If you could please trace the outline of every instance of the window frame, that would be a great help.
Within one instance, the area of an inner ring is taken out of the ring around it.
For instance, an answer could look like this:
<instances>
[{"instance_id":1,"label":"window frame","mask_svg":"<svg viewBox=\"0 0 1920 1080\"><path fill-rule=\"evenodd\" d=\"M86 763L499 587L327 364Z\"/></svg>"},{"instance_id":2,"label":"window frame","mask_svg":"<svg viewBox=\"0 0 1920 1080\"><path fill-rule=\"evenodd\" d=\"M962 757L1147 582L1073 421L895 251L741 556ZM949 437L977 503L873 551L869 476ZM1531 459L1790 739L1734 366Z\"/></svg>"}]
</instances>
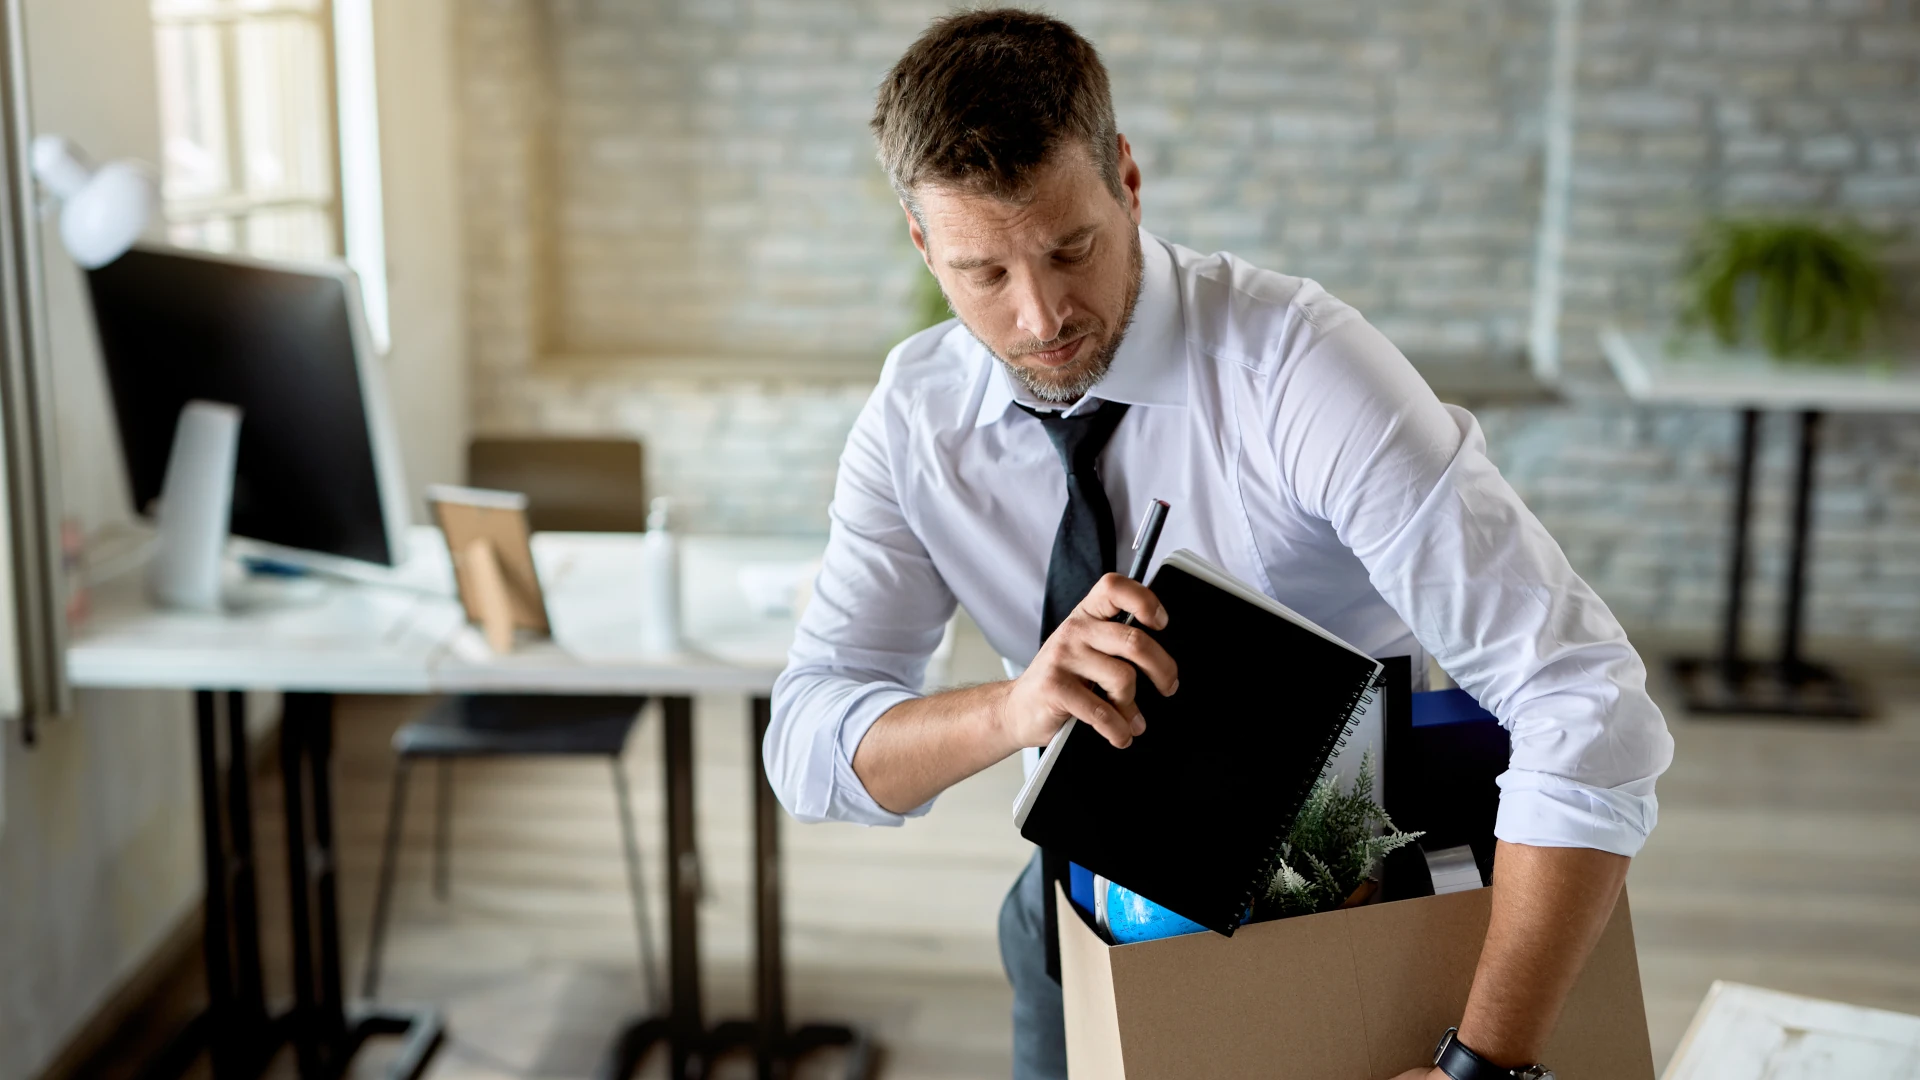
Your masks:
<instances>
[{"instance_id":1,"label":"window frame","mask_svg":"<svg viewBox=\"0 0 1920 1080\"><path fill-rule=\"evenodd\" d=\"M329 0L302 2L298 0L227 0L223 3L184 3L179 0L152 0L149 9L156 35L166 29L202 27L214 28L218 35L222 105L221 118L229 191L214 195L175 195L162 191L162 213L168 227L199 226L226 220L233 230L232 250L238 253L256 253L248 238L248 219L253 213L283 209L317 210L325 219L330 251L306 253L325 258L339 258L345 249L345 214L341 194L340 124L333 5ZM245 191L247 136L241 108L241 27L290 19L310 22L321 45L320 66L325 84L320 87L323 165L328 191L315 195L253 195Z\"/></svg>"},{"instance_id":2,"label":"window frame","mask_svg":"<svg viewBox=\"0 0 1920 1080\"><path fill-rule=\"evenodd\" d=\"M271 258L276 254L253 246L248 235L249 219L255 214L280 210L311 210L324 218L327 250L292 253L294 257L343 260L357 273L376 353L386 354L391 340L373 27L372 0L148 0L157 49L161 33L171 28L212 27L218 34L222 103L221 122L228 190L214 194L167 194L163 184L162 215L168 230L225 222L232 231L231 240L220 250ZM321 164L327 190L320 194L251 194L246 191L247 134L241 104L241 27L289 19L310 22L320 44L318 88ZM162 138L169 135L163 115Z\"/></svg>"}]
</instances>

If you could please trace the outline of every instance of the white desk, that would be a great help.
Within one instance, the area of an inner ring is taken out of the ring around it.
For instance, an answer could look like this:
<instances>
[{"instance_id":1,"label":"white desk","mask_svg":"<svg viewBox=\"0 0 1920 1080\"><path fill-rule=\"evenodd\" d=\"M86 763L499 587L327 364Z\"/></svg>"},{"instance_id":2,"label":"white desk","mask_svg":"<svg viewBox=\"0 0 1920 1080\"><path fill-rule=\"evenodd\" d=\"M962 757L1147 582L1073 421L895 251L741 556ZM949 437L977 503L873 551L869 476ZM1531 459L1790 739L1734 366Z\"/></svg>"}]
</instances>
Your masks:
<instances>
[{"instance_id":1,"label":"white desk","mask_svg":"<svg viewBox=\"0 0 1920 1080\"><path fill-rule=\"evenodd\" d=\"M1634 400L1654 404L1724 407L1741 410L1742 421L1730 533L1727 597L1719 656L1710 659L1680 658L1673 665L1690 712L1726 714L1770 713L1810 717L1859 717L1865 713L1860 699L1836 673L1804 659L1799 651L1806 596L1805 569L1811 523L1818 433L1823 413L1833 411L1892 413L1920 412L1920 365L1871 366L1785 363L1750 354L1706 352L1699 356L1669 357L1659 335L1625 333L1609 326L1600 333L1601 346L1622 386ZM1779 658L1766 664L1743 660L1740 649L1752 483L1761 409L1794 410L1800 414L1798 459Z\"/></svg>"},{"instance_id":2,"label":"white desk","mask_svg":"<svg viewBox=\"0 0 1920 1080\"><path fill-rule=\"evenodd\" d=\"M729 1049L752 1049L765 1076L779 1063L820 1045L846 1045L850 1076L864 1076L869 1063L865 1036L844 1025L785 1025L776 802L761 770L759 747L770 714L769 695L793 632L793 616L751 611L737 575L749 562L803 563L819 556L821 540L778 538L682 537L681 566L687 652L673 657L646 657L638 651L639 538L612 534L538 534L533 545L554 635L501 656L491 655L455 600L446 549L435 529L415 529L408 564L383 584L333 583L315 604L222 615L195 615L155 610L136 569L96 588L92 616L75 630L67 655L74 686L196 690L206 854L209 1011L195 1025L214 1057L217 1077L257 1075L282 1041L294 1042L304 1078L336 1075L368 1036L400 1034L410 1041L393 1068L395 1076L419 1076L441 1035L439 1019L432 1011L348 1011L342 989L330 793L332 695L339 693L514 693L643 695L661 698L665 723L671 1007L668 1015L633 1022L612 1048L601 1075L626 1077L653 1041L668 1041L676 1077ZM701 1017L697 938L691 697L716 690L752 695L755 820L757 1016L708 1028ZM288 883L294 929L295 1007L286 1017L268 1017L261 979L248 776L242 747L244 688L285 692L281 744L289 848ZM224 693L228 751L224 790L221 782L219 690Z\"/></svg>"},{"instance_id":3,"label":"white desk","mask_svg":"<svg viewBox=\"0 0 1920 1080\"><path fill-rule=\"evenodd\" d=\"M353 693L428 693L434 689L431 674L435 661L464 619L452 601L403 590L330 585L319 604L230 615L211 615L155 610L147 596L141 572L127 572L92 589L90 616L73 631L67 655L68 677L74 686L100 688L184 688L229 687Z\"/></svg>"},{"instance_id":4,"label":"white desk","mask_svg":"<svg viewBox=\"0 0 1920 1080\"><path fill-rule=\"evenodd\" d=\"M768 693L784 665L794 625L791 615L760 615L750 610L737 580L740 568L752 563L803 563L820 555L821 541L780 537L687 537L682 540L681 561L686 654L649 658L639 651L641 592L637 536L613 534L547 534L534 537L533 549L553 632L552 640L523 643L507 656L491 655L476 629L461 624L434 657L430 679L440 692L515 692L617 694Z\"/></svg>"},{"instance_id":5,"label":"white desk","mask_svg":"<svg viewBox=\"0 0 1920 1080\"><path fill-rule=\"evenodd\" d=\"M1670 356L1658 334L1628 333L1609 326L1601 331L1600 342L1614 372L1631 397L1642 402L1747 409L1768 409L1798 411L1895 413L1920 412L1920 361L1890 366L1775 361L1760 354L1705 351L1695 356Z\"/></svg>"},{"instance_id":6,"label":"white desk","mask_svg":"<svg viewBox=\"0 0 1920 1080\"><path fill-rule=\"evenodd\" d=\"M74 686L110 688L255 688L342 693L520 692L606 694L766 693L782 669L794 626L791 615L760 615L750 609L737 581L739 568L752 563L802 563L818 557L824 542L806 537L681 537L683 605L689 650L680 656L648 658L638 651L639 539L622 534L538 534L532 544L554 632L552 641L525 641L507 656L491 655L454 600L450 563L437 529L416 527L410 534L413 556L389 587L332 582L320 603L214 616L158 610L148 600L139 571L126 572L94 589L91 616L71 635L67 671Z\"/></svg>"}]
</instances>

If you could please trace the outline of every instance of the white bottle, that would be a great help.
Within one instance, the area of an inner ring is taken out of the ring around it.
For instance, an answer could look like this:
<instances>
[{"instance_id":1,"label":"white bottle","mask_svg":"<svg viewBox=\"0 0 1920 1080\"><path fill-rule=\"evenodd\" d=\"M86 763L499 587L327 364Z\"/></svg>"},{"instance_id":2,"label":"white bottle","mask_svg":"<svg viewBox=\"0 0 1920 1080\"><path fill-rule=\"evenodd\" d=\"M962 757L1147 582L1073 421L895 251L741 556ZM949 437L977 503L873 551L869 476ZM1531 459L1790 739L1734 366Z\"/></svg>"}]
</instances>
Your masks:
<instances>
[{"instance_id":1,"label":"white bottle","mask_svg":"<svg viewBox=\"0 0 1920 1080\"><path fill-rule=\"evenodd\" d=\"M667 498L657 497L651 501L641 548L640 649L647 655L664 655L681 651L678 557L676 538L668 529L670 503Z\"/></svg>"}]
</instances>

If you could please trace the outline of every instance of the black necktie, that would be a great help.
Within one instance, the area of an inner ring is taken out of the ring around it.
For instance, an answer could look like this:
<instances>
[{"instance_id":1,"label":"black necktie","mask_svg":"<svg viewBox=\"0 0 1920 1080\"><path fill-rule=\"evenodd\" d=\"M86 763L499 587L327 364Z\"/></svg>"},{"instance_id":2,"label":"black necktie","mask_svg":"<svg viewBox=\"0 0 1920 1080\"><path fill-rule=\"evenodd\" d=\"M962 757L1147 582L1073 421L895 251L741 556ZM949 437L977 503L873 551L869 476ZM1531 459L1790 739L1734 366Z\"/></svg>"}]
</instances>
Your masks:
<instances>
[{"instance_id":1,"label":"black necktie","mask_svg":"<svg viewBox=\"0 0 1920 1080\"><path fill-rule=\"evenodd\" d=\"M1097 469L1098 458L1129 407L1125 403L1101 401L1096 408L1071 417L1020 406L1041 421L1066 471L1066 504L1055 537L1046 578L1040 636L1043 644L1103 575L1116 569L1116 537L1112 509Z\"/></svg>"},{"instance_id":2,"label":"black necktie","mask_svg":"<svg viewBox=\"0 0 1920 1080\"><path fill-rule=\"evenodd\" d=\"M1066 473L1066 506L1057 529L1046 578L1040 637L1042 645L1103 575L1115 569L1117 542L1112 510L1097 469L1097 460L1129 407L1124 403L1101 401L1098 407L1071 417L1020 406L1041 421L1060 458ZM1069 861L1057 851L1043 848L1041 861L1046 972L1056 982L1061 980L1054 882L1068 885Z\"/></svg>"}]
</instances>

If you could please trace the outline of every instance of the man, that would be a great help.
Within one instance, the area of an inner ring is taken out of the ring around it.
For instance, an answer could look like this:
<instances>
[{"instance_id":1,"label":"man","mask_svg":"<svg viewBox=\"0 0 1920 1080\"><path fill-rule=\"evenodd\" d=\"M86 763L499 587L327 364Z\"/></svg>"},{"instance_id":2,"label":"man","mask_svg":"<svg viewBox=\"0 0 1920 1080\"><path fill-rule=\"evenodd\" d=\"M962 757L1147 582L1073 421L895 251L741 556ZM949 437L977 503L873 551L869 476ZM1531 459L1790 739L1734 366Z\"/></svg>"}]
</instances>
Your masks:
<instances>
[{"instance_id":1,"label":"man","mask_svg":"<svg viewBox=\"0 0 1920 1080\"><path fill-rule=\"evenodd\" d=\"M1655 818L1654 781L1672 756L1666 725L1644 690L1644 667L1613 617L1490 463L1473 416L1441 403L1385 337L1314 283L1174 246L1139 230L1142 176L1114 122L1106 73L1091 45L1063 22L1005 9L937 20L883 80L872 126L912 237L959 319L913 336L893 350L842 456L823 568L775 696L764 758L783 805L798 818L897 825L926 811L940 791L1017 751L1042 746L1071 716L1124 748L1154 720L1135 705L1136 668L1164 694L1178 692L1178 665L1147 635L1107 620L1128 611L1152 629L1167 622L1150 590L1113 574L1115 538L1157 496L1174 505L1160 549L1192 548L1372 655L1433 656L1512 732L1512 764L1502 778L1492 919L1448 1073L1412 1061L1404 1078L1527 1076ZM1065 1076L1060 989L1045 973L1038 860L1017 880L1001 911L1001 953L1014 989L1015 1077ZM1010 680L922 696L921 673L958 601L1009 663Z\"/></svg>"}]
</instances>

